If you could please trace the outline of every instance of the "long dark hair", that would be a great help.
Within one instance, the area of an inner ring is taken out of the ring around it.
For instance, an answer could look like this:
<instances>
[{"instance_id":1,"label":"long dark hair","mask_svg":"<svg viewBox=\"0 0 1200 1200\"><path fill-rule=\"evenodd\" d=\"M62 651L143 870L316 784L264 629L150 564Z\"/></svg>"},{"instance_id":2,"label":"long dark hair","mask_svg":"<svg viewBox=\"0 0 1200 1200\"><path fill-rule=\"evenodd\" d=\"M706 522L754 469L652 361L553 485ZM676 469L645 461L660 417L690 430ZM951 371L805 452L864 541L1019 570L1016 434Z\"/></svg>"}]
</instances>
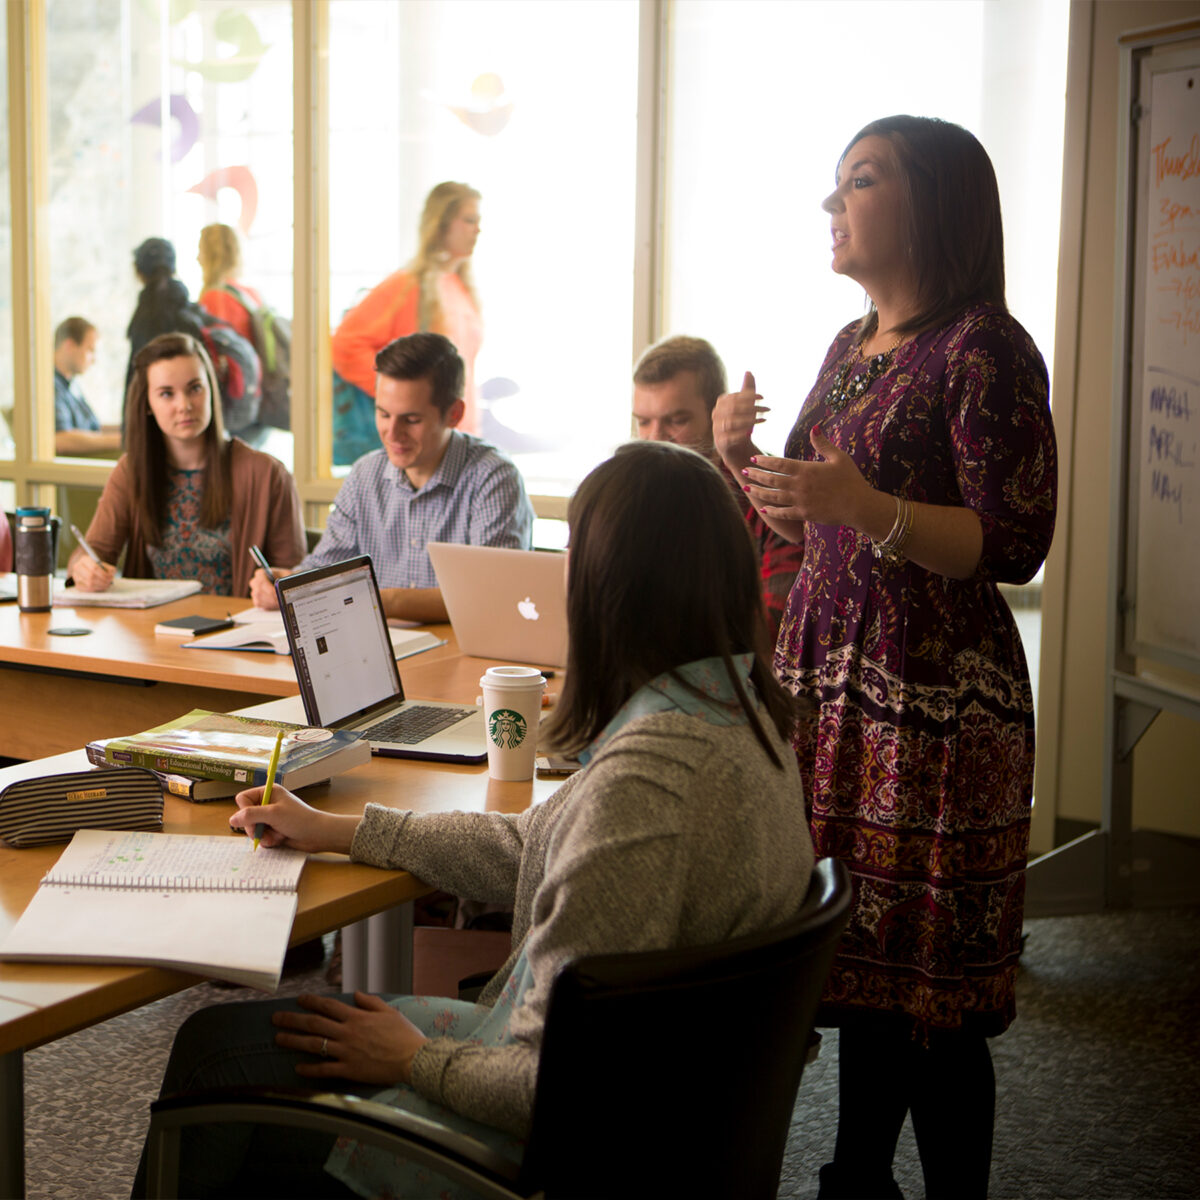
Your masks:
<instances>
[{"instance_id":1,"label":"long dark hair","mask_svg":"<svg viewBox=\"0 0 1200 1200\"><path fill-rule=\"evenodd\" d=\"M1006 308L1002 219L998 186L991 160L975 136L957 124L934 118L895 115L871 122L852 137L841 159L863 138L876 135L890 143L900 169L909 249L917 287L917 312L896 330L905 334L938 328L966 308L983 302ZM873 305L858 334L860 341L874 333L878 317Z\"/></svg>"},{"instance_id":2,"label":"long dark hair","mask_svg":"<svg viewBox=\"0 0 1200 1200\"><path fill-rule=\"evenodd\" d=\"M148 368L156 362L191 356L199 361L209 384L211 418L204 435L207 452L201 519L203 527L215 528L228 518L232 504L232 484L229 463L229 445L223 432L220 395L212 363L203 345L189 334L169 333L154 338L135 355L125 408L125 447L128 458L133 508L140 520L145 541L153 546L159 543L167 498L169 464L165 440L149 404Z\"/></svg>"},{"instance_id":3,"label":"long dark hair","mask_svg":"<svg viewBox=\"0 0 1200 1200\"><path fill-rule=\"evenodd\" d=\"M567 596L569 641L567 677L555 713L543 727L544 736L563 752L574 754L588 746L636 689L658 676L701 658L721 658L759 741L775 765L782 765L757 709L734 673L733 655L753 651L755 658L750 679L767 715L786 743L794 720L794 703L770 671L768 638L754 549L748 528L718 470L699 453L671 444L646 441L627 443L585 478L569 504L571 535Z\"/></svg>"}]
</instances>

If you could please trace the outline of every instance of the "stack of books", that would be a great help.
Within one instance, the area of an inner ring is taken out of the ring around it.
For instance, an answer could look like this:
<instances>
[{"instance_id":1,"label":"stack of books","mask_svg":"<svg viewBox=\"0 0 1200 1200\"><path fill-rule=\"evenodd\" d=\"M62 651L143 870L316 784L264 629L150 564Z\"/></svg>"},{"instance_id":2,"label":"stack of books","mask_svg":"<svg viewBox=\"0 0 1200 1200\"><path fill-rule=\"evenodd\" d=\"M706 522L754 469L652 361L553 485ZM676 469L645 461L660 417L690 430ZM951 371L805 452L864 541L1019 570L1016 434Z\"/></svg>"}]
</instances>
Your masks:
<instances>
[{"instance_id":1,"label":"stack of books","mask_svg":"<svg viewBox=\"0 0 1200 1200\"><path fill-rule=\"evenodd\" d=\"M154 771L167 792L198 803L232 796L248 788L264 785L277 731L285 730L275 782L292 790L325 780L370 760L370 742L355 734L258 718L198 710L139 734L90 742L85 751L93 765L111 767L138 766Z\"/></svg>"}]
</instances>

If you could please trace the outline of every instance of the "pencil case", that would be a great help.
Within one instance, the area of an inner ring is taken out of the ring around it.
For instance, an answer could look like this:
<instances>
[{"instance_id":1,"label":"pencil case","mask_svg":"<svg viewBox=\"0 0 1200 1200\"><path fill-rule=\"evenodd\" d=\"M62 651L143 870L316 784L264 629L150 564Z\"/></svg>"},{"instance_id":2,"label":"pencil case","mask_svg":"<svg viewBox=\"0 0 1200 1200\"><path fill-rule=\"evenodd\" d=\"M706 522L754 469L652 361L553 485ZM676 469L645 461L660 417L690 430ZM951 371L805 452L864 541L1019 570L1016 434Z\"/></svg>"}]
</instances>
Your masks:
<instances>
[{"instance_id":1,"label":"pencil case","mask_svg":"<svg viewBox=\"0 0 1200 1200\"><path fill-rule=\"evenodd\" d=\"M159 829L163 821L163 795L161 785L153 772L138 767L81 771L19 780L0 790L0 840L14 849L67 841L80 829L133 830Z\"/></svg>"}]
</instances>

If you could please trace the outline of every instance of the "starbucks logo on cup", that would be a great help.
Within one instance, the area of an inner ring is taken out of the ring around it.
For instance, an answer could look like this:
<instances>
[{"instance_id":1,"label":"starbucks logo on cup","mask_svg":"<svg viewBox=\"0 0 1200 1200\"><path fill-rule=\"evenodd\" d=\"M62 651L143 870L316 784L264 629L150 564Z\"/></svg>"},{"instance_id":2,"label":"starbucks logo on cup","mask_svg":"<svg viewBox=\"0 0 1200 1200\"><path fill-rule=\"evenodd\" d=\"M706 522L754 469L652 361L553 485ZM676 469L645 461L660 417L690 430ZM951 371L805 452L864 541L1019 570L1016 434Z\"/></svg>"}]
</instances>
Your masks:
<instances>
[{"instance_id":1,"label":"starbucks logo on cup","mask_svg":"<svg viewBox=\"0 0 1200 1200\"><path fill-rule=\"evenodd\" d=\"M519 713L513 710L502 708L492 712L488 719L488 734L492 743L502 749L515 749L522 745L527 735L527 724L525 718Z\"/></svg>"}]
</instances>

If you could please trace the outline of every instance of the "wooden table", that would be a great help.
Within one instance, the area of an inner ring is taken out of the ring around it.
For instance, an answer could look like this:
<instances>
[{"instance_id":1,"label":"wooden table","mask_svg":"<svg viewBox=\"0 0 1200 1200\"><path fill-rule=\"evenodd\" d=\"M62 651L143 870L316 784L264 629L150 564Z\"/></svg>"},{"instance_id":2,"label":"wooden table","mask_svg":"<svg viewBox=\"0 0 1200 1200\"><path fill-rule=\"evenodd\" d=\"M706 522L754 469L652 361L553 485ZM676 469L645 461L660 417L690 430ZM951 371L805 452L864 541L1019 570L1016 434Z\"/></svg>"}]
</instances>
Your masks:
<instances>
[{"instance_id":1,"label":"wooden table","mask_svg":"<svg viewBox=\"0 0 1200 1200\"><path fill-rule=\"evenodd\" d=\"M33 667L39 673L0 667L0 686L5 692L1 721L19 720L27 733L3 742L0 752L12 754L11 746L31 746L41 735L77 747L90 737L106 736L170 719L162 699L143 721L132 721L123 679L162 681L130 692L137 696L172 698L181 711L209 705L209 697L230 694L235 702L214 707L239 708L263 697L295 693L290 660L283 656L183 650L151 632L157 619L193 611L222 611L216 597L192 597L176 604L146 611L80 610L77 616L97 629L96 639L64 639L68 653L46 628L77 619L59 610L50 614L17 614L13 608L0 609L0 662ZM196 976L161 968L0 963L0 1197L23 1193L23 1052L195 984ZM419 811L471 810L520 811L552 793L558 781L503 783L488 779L485 766L461 766L376 758L323 786L306 790L306 799L326 811L359 813L368 801ZM293 944L395 908L428 890L406 872L375 869L334 855L311 856L301 879ZM452 644L400 662L408 695L471 702L488 661L463 657ZM0 851L0 939L7 935L62 847ZM164 832L210 834L228 830L229 802L195 805L171 796L165 797ZM86 758L78 749L45 762L46 771L84 768ZM45 685L33 695L6 694L40 677L49 671ZM0 786L28 768L0 769ZM121 714L112 717L103 706L106 696ZM48 733L34 736L42 725L52 726Z\"/></svg>"},{"instance_id":2,"label":"wooden table","mask_svg":"<svg viewBox=\"0 0 1200 1200\"><path fill-rule=\"evenodd\" d=\"M15 604L0 604L0 756L31 760L81 747L91 740L136 732L200 708L226 712L275 698L298 694L290 656L252 652L182 649L181 639L154 634L154 626L164 619L196 613L219 617L246 604L224 597L196 595L151 609L57 608L48 613L21 613ZM401 662L402 679L414 696L425 694L408 685L410 663L425 666L459 656L449 625L432 627L450 643ZM92 631L84 636L58 636L49 630L84 626Z\"/></svg>"}]
</instances>

